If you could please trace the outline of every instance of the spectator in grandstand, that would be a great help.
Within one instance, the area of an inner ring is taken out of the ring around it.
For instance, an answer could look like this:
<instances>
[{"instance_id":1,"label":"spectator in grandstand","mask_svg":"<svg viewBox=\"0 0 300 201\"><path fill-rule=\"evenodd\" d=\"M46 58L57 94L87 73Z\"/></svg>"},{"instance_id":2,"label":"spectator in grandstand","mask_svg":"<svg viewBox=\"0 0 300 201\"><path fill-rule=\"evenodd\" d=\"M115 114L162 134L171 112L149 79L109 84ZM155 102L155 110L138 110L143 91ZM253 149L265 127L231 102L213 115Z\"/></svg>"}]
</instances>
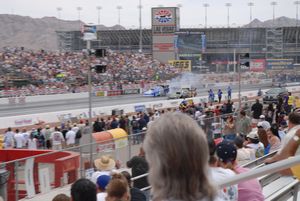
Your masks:
<instances>
[{"instance_id":1,"label":"spectator in grandstand","mask_svg":"<svg viewBox=\"0 0 300 201\"><path fill-rule=\"evenodd\" d=\"M240 110L240 116L239 121L238 119L236 126L237 124L237 133L239 133L241 135L246 136L252 129L251 122L250 118L246 115L246 112L242 110L241 112Z\"/></svg>"},{"instance_id":2,"label":"spectator in grandstand","mask_svg":"<svg viewBox=\"0 0 300 201\"><path fill-rule=\"evenodd\" d=\"M274 156L265 160L265 163L271 163L288 158L291 154L298 155L300 154L300 150L298 146L296 150L295 149L295 144L296 143L290 142L294 140L294 141L298 142L297 140L296 133L299 132L300 128L300 115L299 111L295 111L295 112L290 113L288 117L288 126L289 130L285 137L284 138L281 143L281 148L278 153ZM291 148L287 146L290 144L292 144ZM287 173L289 172L288 170Z\"/></svg>"},{"instance_id":3,"label":"spectator in grandstand","mask_svg":"<svg viewBox=\"0 0 300 201\"><path fill-rule=\"evenodd\" d=\"M30 136L27 142L28 149L33 149L33 150L37 149L37 141L38 141L36 137L34 135L30 135Z\"/></svg>"},{"instance_id":4,"label":"spectator in grandstand","mask_svg":"<svg viewBox=\"0 0 300 201\"><path fill-rule=\"evenodd\" d=\"M208 175L208 163L207 163L209 154L206 137L203 131L192 118L184 114L176 112L177 113L168 113L160 117L158 121L153 122L147 131L146 137L143 146L149 166L149 182L152 188L153 200L183 200L187 201L198 200L214 200L215 196L215 189L210 182Z\"/></svg>"},{"instance_id":5,"label":"spectator in grandstand","mask_svg":"<svg viewBox=\"0 0 300 201\"><path fill-rule=\"evenodd\" d=\"M71 187L71 197L72 201L97 201L97 189L95 184L89 180L84 178L82 178L74 182Z\"/></svg>"},{"instance_id":6,"label":"spectator in grandstand","mask_svg":"<svg viewBox=\"0 0 300 201\"><path fill-rule=\"evenodd\" d=\"M82 129L82 135L84 135L91 134L91 130L89 125L89 121L87 119L85 123L85 124Z\"/></svg>"},{"instance_id":7,"label":"spectator in grandstand","mask_svg":"<svg viewBox=\"0 0 300 201\"><path fill-rule=\"evenodd\" d=\"M30 137L30 135L25 128L23 129L22 130L22 134L24 138L24 142L23 147L26 147L27 145L28 140Z\"/></svg>"},{"instance_id":8,"label":"spectator in grandstand","mask_svg":"<svg viewBox=\"0 0 300 201\"><path fill-rule=\"evenodd\" d=\"M271 144L269 142L267 132L268 129L264 129L261 125L258 125L261 123L258 123L257 129L257 133L259 141L264 145L264 155L268 154L270 150L271 146ZM254 128L253 132L255 130Z\"/></svg>"},{"instance_id":9,"label":"spectator in grandstand","mask_svg":"<svg viewBox=\"0 0 300 201\"><path fill-rule=\"evenodd\" d=\"M237 150L233 143L225 140L226 141L224 141L217 145L216 151L218 158L219 165L224 168L233 170L234 172L238 174L243 173L249 171L249 170L240 166L239 167L236 160L237 154ZM254 200L259 201L263 201L264 199L263 192L262 194L262 189L258 180L256 179L252 179L242 182L238 183L238 201L252 201Z\"/></svg>"},{"instance_id":10,"label":"spectator in grandstand","mask_svg":"<svg viewBox=\"0 0 300 201\"><path fill-rule=\"evenodd\" d=\"M130 193L131 201L145 201L147 200L146 198L146 194L145 196L144 192L137 188L133 187L132 187L131 183L132 183L131 179L131 175L126 171L122 171L121 174L127 179L128 185L130 189Z\"/></svg>"},{"instance_id":11,"label":"spectator in grandstand","mask_svg":"<svg viewBox=\"0 0 300 201\"><path fill-rule=\"evenodd\" d=\"M212 178L213 182L219 182L228 178L232 177L236 175L236 173L229 169L226 169L218 166L217 162L218 162L216 155L215 156L216 146L214 140L208 140L209 153L210 153L209 161L210 171ZM238 199L238 189L237 185L229 185L231 186L227 186L222 189L218 190L218 197L220 200L233 201Z\"/></svg>"},{"instance_id":12,"label":"spectator in grandstand","mask_svg":"<svg viewBox=\"0 0 300 201\"><path fill-rule=\"evenodd\" d=\"M4 135L4 139L3 141L5 150L6 149L15 147L14 146L14 133L10 127L9 127L5 133Z\"/></svg>"},{"instance_id":13,"label":"spectator in grandstand","mask_svg":"<svg viewBox=\"0 0 300 201\"><path fill-rule=\"evenodd\" d=\"M259 123L258 121L257 126L261 126L262 127L266 130L270 128L271 126L271 125L267 120L266 122L265 115L260 115L259 119Z\"/></svg>"},{"instance_id":14,"label":"spectator in grandstand","mask_svg":"<svg viewBox=\"0 0 300 201\"><path fill-rule=\"evenodd\" d=\"M108 185L107 186L107 194L106 201L130 201L130 191L128 183L126 178L121 174L114 173L116 174L113 174L111 179Z\"/></svg>"},{"instance_id":15,"label":"spectator in grandstand","mask_svg":"<svg viewBox=\"0 0 300 201\"><path fill-rule=\"evenodd\" d=\"M65 136L66 142L67 147L73 147L75 144L76 134L72 128L70 126L69 129L67 133L66 134L66 138Z\"/></svg>"},{"instance_id":16,"label":"spectator in grandstand","mask_svg":"<svg viewBox=\"0 0 300 201\"><path fill-rule=\"evenodd\" d=\"M62 149L65 142L65 141L64 137L62 133L58 127L55 127L54 130L55 131L51 133L51 137L50 137L53 151L54 150L60 150Z\"/></svg>"},{"instance_id":17,"label":"spectator in grandstand","mask_svg":"<svg viewBox=\"0 0 300 201\"><path fill-rule=\"evenodd\" d=\"M274 108L273 103L270 103L266 109L266 113L265 117L266 115L265 120L267 121L271 124L275 121L274 116L275 118L275 112Z\"/></svg>"},{"instance_id":18,"label":"spectator in grandstand","mask_svg":"<svg viewBox=\"0 0 300 201\"><path fill-rule=\"evenodd\" d=\"M71 201L70 197L65 194L59 194L55 196L52 200L53 201Z\"/></svg>"},{"instance_id":19,"label":"spectator in grandstand","mask_svg":"<svg viewBox=\"0 0 300 201\"><path fill-rule=\"evenodd\" d=\"M253 116L252 123L257 124L259 120L260 115L262 115L263 106L259 101L259 99L256 99L256 103L252 105L251 109L252 113L252 118Z\"/></svg>"},{"instance_id":20,"label":"spectator in grandstand","mask_svg":"<svg viewBox=\"0 0 300 201\"><path fill-rule=\"evenodd\" d=\"M247 163L251 161L256 159L255 152L255 150L251 148L244 147L244 140L241 136L237 136L234 141L234 143L237 149L237 155L236 160L238 164L238 165L242 165Z\"/></svg>"},{"instance_id":21,"label":"spectator in grandstand","mask_svg":"<svg viewBox=\"0 0 300 201\"><path fill-rule=\"evenodd\" d=\"M16 129L16 131L14 135L15 144L15 148L19 149L23 148L23 145L25 141L23 134L19 132L19 129Z\"/></svg>"},{"instance_id":22,"label":"spectator in grandstand","mask_svg":"<svg viewBox=\"0 0 300 201\"><path fill-rule=\"evenodd\" d=\"M47 149L51 149L52 147L51 142L51 138L50 140L51 136L51 130L49 125L46 125L44 131L43 129L43 134L45 139L46 147Z\"/></svg>"},{"instance_id":23,"label":"spectator in grandstand","mask_svg":"<svg viewBox=\"0 0 300 201\"><path fill-rule=\"evenodd\" d=\"M97 118L93 125L93 132L100 132L104 130L102 125L100 121L99 122L99 118Z\"/></svg>"},{"instance_id":24,"label":"spectator in grandstand","mask_svg":"<svg viewBox=\"0 0 300 201\"><path fill-rule=\"evenodd\" d=\"M268 139L270 146L270 153L279 149L280 149L281 145L281 141L280 139L279 132L278 128L276 124L273 124L270 129L269 128L267 132L268 138Z\"/></svg>"},{"instance_id":25,"label":"spectator in grandstand","mask_svg":"<svg viewBox=\"0 0 300 201\"><path fill-rule=\"evenodd\" d=\"M119 124L118 119L117 121L116 117L113 117L111 122L110 125L110 129L114 129L118 128Z\"/></svg>"},{"instance_id":26,"label":"spectator in grandstand","mask_svg":"<svg viewBox=\"0 0 300 201\"><path fill-rule=\"evenodd\" d=\"M145 158L145 153L142 147L140 149L139 155L137 156L132 157L126 164L128 168L131 168L133 178L143 174L148 173L149 169L148 163L147 162ZM147 177L143 177L143 178L138 179L133 182L133 187L140 189L150 186L147 180ZM149 199L149 190L148 190L144 192Z\"/></svg>"},{"instance_id":27,"label":"spectator in grandstand","mask_svg":"<svg viewBox=\"0 0 300 201\"><path fill-rule=\"evenodd\" d=\"M230 115L226 120L223 132L224 136L224 139L229 140L234 140L236 136L235 121L232 115Z\"/></svg>"},{"instance_id":28,"label":"spectator in grandstand","mask_svg":"<svg viewBox=\"0 0 300 201\"><path fill-rule=\"evenodd\" d=\"M97 199L97 201L105 201L105 199L107 195L106 191L106 187L110 181L111 180L111 176L109 175L100 175L97 179L96 183L98 188Z\"/></svg>"},{"instance_id":29,"label":"spectator in grandstand","mask_svg":"<svg viewBox=\"0 0 300 201\"><path fill-rule=\"evenodd\" d=\"M264 147L263 143L259 141L259 139L258 135L257 130L254 130L252 131L248 134L245 143L244 141L244 145L245 147L254 149L256 158L260 158L260 157L264 156Z\"/></svg>"},{"instance_id":30,"label":"spectator in grandstand","mask_svg":"<svg viewBox=\"0 0 300 201\"><path fill-rule=\"evenodd\" d=\"M230 100L228 100L226 106L225 105L226 111L225 109L226 113L226 114L230 114L233 113L233 102Z\"/></svg>"},{"instance_id":31,"label":"spectator in grandstand","mask_svg":"<svg viewBox=\"0 0 300 201\"><path fill-rule=\"evenodd\" d=\"M96 171L92 174L91 181L96 184L97 180L97 178L101 175L110 175L112 172L116 167L116 163L114 159L111 156L105 155L103 156L102 156L98 159L94 160L94 164Z\"/></svg>"}]
</instances>

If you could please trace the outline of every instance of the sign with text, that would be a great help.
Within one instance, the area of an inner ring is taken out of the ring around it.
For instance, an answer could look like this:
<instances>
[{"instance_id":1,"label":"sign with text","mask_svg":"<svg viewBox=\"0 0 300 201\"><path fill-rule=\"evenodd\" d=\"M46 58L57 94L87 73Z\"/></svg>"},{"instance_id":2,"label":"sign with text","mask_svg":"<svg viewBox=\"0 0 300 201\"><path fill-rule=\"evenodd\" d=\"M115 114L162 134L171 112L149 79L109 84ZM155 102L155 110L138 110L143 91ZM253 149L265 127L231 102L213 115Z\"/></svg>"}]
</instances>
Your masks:
<instances>
[{"instance_id":1,"label":"sign with text","mask_svg":"<svg viewBox=\"0 0 300 201\"><path fill-rule=\"evenodd\" d=\"M170 59L169 64L177 68L179 68L185 71L191 71L191 60L171 60Z\"/></svg>"},{"instance_id":2,"label":"sign with text","mask_svg":"<svg viewBox=\"0 0 300 201\"><path fill-rule=\"evenodd\" d=\"M267 69L270 70L277 70L288 69L292 69L294 68L294 64L292 63L294 63L293 59L267 59L266 61Z\"/></svg>"}]
</instances>

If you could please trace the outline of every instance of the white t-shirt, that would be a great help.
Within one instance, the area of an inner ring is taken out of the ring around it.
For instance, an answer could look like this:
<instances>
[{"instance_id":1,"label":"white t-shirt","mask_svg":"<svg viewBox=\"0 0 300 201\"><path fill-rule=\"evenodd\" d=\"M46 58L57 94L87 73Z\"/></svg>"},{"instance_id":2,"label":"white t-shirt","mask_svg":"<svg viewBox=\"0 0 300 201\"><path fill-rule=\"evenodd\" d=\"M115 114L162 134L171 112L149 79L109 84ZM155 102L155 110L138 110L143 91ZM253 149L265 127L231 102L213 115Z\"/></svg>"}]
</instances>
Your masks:
<instances>
[{"instance_id":1,"label":"white t-shirt","mask_svg":"<svg viewBox=\"0 0 300 201\"><path fill-rule=\"evenodd\" d=\"M105 192L101 192L97 194L97 201L105 201L105 199L107 195L107 193Z\"/></svg>"},{"instance_id":2,"label":"white t-shirt","mask_svg":"<svg viewBox=\"0 0 300 201\"><path fill-rule=\"evenodd\" d=\"M13 145L14 141L14 132L10 131L9 131L5 133L4 138L4 144L5 148L13 147L14 143Z\"/></svg>"},{"instance_id":3,"label":"white t-shirt","mask_svg":"<svg viewBox=\"0 0 300 201\"><path fill-rule=\"evenodd\" d=\"M35 138L31 139L28 139L27 143L28 141L28 149L37 149L37 139Z\"/></svg>"},{"instance_id":4,"label":"white t-shirt","mask_svg":"<svg viewBox=\"0 0 300 201\"><path fill-rule=\"evenodd\" d=\"M99 176L104 175L109 175L112 173L109 171L97 171L93 173L91 179L92 182L96 184L97 184L97 180Z\"/></svg>"},{"instance_id":5,"label":"white t-shirt","mask_svg":"<svg viewBox=\"0 0 300 201\"><path fill-rule=\"evenodd\" d=\"M260 157L264 156L264 145L260 142L256 144L253 143L247 144L247 147L251 148L255 150L255 154L256 158L260 158Z\"/></svg>"},{"instance_id":6,"label":"white t-shirt","mask_svg":"<svg viewBox=\"0 0 300 201\"><path fill-rule=\"evenodd\" d=\"M76 133L72 130L69 130L66 134L66 144L68 145L75 144Z\"/></svg>"},{"instance_id":7,"label":"white t-shirt","mask_svg":"<svg viewBox=\"0 0 300 201\"><path fill-rule=\"evenodd\" d=\"M242 165L256 159L255 152L255 150L251 148L246 148L242 147L244 148L237 149L237 156L236 160L240 166L241 165Z\"/></svg>"},{"instance_id":8,"label":"white t-shirt","mask_svg":"<svg viewBox=\"0 0 300 201\"><path fill-rule=\"evenodd\" d=\"M238 199L238 185L233 185L225 187L223 189L219 189L218 192L217 197L219 198L216 200L231 201L237 201ZM217 183L223 181L236 175L233 171L229 169L225 169L220 167L210 167L210 171L212 180Z\"/></svg>"},{"instance_id":9,"label":"white t-shirt","mask_svg":"<svg viewBox=\"0 0 300 201\"><path fill-rule=\"evenodd\" d=\"M54 131L51 135L52 143L54 145L61 145L63 141L65 141L62 133L58 131Z\"/></svg>"},{"instance_id":10,"label":"white t-shirt","mask_svg":"<svg viewBox=\"0 0 300 201\"><path fill-rule=\"evenodd\" d=\"M27 132L24 132L22 133L24 138L24 142L23 146L25 146L27 141L28 141L28 140L30 136L31 135Z\"/></svg>"},{"instance_id":11,"label":"white t-shirt","mask_svg":"<svg viewBox=\"0 0 300 201\"><path fill-rule=\"evenodd\" d=\"M22 148L23 147L24 139L23 134L19 133L18 133L14 135L14 137L16 144L16 148Z\"/></svg>"},{"instance_id":12,"label":"white t-shirt","mask_svg":"<svg viewBox=\"0 0 300 201\"><path fill-rule=\"evenodd\" d=\"M289 130L282 141L281 145L282 144L280 151L281 152L282 150L288 143L293 137L297 131L298 130L300 129L300 125L296 125L298 126L295 126ZM300 155L300 149L299 146L295 154L296 155Z\"/></svg>"}]
</instances>

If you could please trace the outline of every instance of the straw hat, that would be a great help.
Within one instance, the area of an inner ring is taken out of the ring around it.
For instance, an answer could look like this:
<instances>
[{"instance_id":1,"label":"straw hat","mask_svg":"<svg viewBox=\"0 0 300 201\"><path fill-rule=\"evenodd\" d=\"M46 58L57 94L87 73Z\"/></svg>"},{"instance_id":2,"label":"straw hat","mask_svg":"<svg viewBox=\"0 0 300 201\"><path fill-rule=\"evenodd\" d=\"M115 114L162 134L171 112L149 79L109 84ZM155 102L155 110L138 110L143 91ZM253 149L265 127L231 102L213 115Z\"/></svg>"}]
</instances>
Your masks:
<instances>
[{"instance_id":1,"label":"straw hat","mask_svg":"<svg viewBox=\"0 0 300 201\"><path fill-rule=\"evenodd\" d=\"M102 156L98 159L94 160L94 164L97 169L103 171L107 171L111 170L115 167L116 163L110 156Z\"/></svg>"}]
</instances>

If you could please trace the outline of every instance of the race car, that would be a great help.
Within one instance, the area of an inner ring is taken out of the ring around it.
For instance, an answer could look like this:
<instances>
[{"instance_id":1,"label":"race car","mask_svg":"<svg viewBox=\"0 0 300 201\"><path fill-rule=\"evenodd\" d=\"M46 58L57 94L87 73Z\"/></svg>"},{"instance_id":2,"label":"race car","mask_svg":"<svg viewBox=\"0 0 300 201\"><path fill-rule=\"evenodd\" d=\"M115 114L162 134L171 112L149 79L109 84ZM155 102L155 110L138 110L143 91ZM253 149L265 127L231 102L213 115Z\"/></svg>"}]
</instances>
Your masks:
<instances>
[{"instance_id":1,"label":"race car","mask_svg":"<svg viewBox=\"0 0 300 201\"><path fill-rule=\"evenodd\" d=\"M195 97L197 95L196 90L196 88L183 88L179 91L174 92L176 93L172 93L168 95L168 99L173 99L188 98Z\"/></svg>"},{"instance_id":2,"label":"race car","mask_svg":"<svg viewBox=\"0 0 300 201\"><path fill-rule=\"evenodd\" d=\"M153 88L145 92L144 92L143 96L157 97L158 96L166 96L169 91L169 86L167 85L160 85L156 86Z\"/></svg>"}]
</instances>

